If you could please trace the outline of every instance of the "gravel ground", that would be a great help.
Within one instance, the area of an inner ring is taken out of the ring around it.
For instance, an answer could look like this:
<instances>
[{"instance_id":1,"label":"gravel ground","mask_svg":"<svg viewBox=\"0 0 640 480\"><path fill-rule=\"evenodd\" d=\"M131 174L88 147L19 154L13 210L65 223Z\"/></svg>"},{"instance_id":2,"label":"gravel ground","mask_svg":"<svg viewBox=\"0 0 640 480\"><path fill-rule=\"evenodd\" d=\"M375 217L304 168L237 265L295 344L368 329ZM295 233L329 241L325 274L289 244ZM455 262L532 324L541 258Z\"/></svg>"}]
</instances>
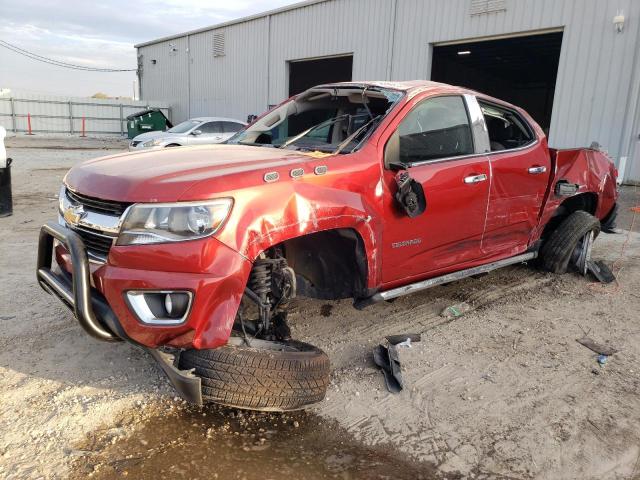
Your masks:
<instances>
[{"instance_id":1,"label":"gravel ground","mask_svg":"<svg viewBox=\"0 0 640 480\"><path fill-rule=\"evenodd\" d=\"M640 333L638 329L640 297L640 217L630 233L630 206L640 204L640 193L632 187L624 190L622 234L600 236L593 255L614 264L620 283L604 288L576 275L552 276L525 266L504 269L479 279L469 279L356 312L349 303L297 299L290 317L294 336L322 347L332 358L332 380L327 399L304 418L307 426L331 421L337 435L346 435L365 446L378 445L388 452L399 451L437 476L451 478L640 479ZM58 148L25 148L25 143L10 144L9 153L14 159L14 216L0 219L0 430L0 478L82 478L90 474L112 479L122 474L109 459L117 453L125 455L131 441L149 442L149 430L163 432L160 421L171 427L192 418L193 410L184 408L149 356L125 344L103 344L86 336L66 309L37 286L34 271L39 226L56 216L56 196L65 171L78 161L103 155L99 150L62 150ZM372 364L370 351L386 334L422 332L422 342L400 352L407 389L397 395L387 394L382 377ZM598 342L610 343L620 351L599 367L595 354L574 341L586 332ZM465 301L473 308L462 317L452 321L439 316L444 307ZM160 451L185 456L185 450L141 450L150 459ZM186 461L174 476L195 477ZM341 478L379 478L362 472L349 477L339 472ZM143 468L130 478L154 478ZM158 442L171 442L158 432ZM52 145L70 146L66 139Z\"/></svg>"}]
</instances>

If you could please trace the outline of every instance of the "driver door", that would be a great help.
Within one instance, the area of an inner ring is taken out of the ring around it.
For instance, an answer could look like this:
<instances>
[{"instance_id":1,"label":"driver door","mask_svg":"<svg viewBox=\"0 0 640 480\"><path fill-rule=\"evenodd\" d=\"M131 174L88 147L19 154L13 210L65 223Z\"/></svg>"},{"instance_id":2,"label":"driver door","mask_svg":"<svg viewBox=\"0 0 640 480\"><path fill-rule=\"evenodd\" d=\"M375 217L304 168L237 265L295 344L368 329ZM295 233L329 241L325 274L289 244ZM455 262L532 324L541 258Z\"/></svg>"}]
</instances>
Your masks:
<instances>
[{"instance_id":1,"label":"driver door","mask_svg":"<svg viewBox=\"0 0 640 480\"><path fill-rule=\"evenodd\" d=\"M488 158L478 151L484 152L485 145L477 146L473 132L478 126L479 107L461 96L453 95L414 100L401 115L402 119L386 144L385 158L383 206L384 210L382 284L389 287L405 283L412 279L424 278L453 270L459 265L476 260L482 256L481 248L488 203L491 172ZM399 188L396 179L400 167L404 169L422 190L426 204L423 212L413 218L409 217L400 202L395 198Z\"/></svg>"}]
</instances>

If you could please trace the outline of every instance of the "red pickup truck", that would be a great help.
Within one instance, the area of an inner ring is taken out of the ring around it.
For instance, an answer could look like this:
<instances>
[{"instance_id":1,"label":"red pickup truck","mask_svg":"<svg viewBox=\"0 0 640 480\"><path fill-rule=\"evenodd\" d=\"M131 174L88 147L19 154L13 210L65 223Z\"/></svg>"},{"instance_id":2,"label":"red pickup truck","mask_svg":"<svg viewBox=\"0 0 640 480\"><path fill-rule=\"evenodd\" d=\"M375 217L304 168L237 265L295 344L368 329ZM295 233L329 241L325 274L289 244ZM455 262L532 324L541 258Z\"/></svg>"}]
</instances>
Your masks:
<instances>
[{"instance_id":1,"label":"red pickup truck","mask_svg":"<svg viewBox=\"0 0 640 480\"><path fill-rule=\"evenodd\" d=\"M278 105L228 141L226 145L177 148L141 153L125 153L81 163L67 173L59 197L59 219L41 227L37 275L40 285L70 307L82 327L94 338L106 341L126 340L151 352L183 397L198 404L207 401L256 410L295 410L322 400L329 381L329 359L319 348L290 339L286 305L297 295L323 299L353 298L357 308L508 265L536 260L540 267L559 274L584 260L596 235L613 228L616 212L616 169L608 157L597 149L550 150L544 132L523 109L473 91L437 83L421 81L342 83L315 87Z\"/></svg>"}]
</instances>

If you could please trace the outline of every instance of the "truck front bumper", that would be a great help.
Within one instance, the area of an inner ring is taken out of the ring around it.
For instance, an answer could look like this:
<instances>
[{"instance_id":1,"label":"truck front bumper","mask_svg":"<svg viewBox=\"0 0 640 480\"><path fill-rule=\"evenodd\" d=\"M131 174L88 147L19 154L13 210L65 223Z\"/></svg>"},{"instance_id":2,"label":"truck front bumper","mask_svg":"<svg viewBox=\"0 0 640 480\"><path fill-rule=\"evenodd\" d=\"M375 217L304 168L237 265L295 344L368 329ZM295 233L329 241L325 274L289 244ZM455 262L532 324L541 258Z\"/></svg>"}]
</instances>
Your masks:
<instances>
[{"instance_id":1,"label":"truck front bumper","mask_svg":"<svg viewBox=\"0 0 640 480\"><path fill-rule=\"evenodd\" d=\"M80 236L71 230L56 223L51 222L44 225L40 232L37 267L37 279L42 288L62 301L72 312L84 330L92 337L106 342L126 341L148 352L158 363L176 389L185 400L200 405L202 405L201 380L190 371L182 371L175 367L173 355L144 345L129 337L103 295L91 285L91 273L85 246ZM57 273L53 269L53 242L56 238L67 250L71 258L72 274L70 275L63 271Z\"/></svg>"}]
</instances>

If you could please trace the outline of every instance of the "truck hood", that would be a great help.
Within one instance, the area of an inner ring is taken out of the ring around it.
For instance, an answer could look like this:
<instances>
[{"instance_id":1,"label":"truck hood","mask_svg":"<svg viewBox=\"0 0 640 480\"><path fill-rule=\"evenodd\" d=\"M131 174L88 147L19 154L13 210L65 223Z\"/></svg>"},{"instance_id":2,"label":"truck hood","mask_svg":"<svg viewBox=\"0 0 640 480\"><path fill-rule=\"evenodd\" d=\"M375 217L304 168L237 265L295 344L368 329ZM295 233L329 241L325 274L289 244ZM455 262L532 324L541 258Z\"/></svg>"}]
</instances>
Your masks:
<instances>
[{"instance_id":1,"label":"truck hood","mask_svg":"<svg viewBox=\"0 0 640 480\"><path fill-rule=\"evenodd\" d=\"M132 152L90 160L74 166L65 177L65 183L73 190L85 195L102 199L126 202L174 202L180 200L191 200L184 195L195 184L237 174L247 175L253 172L259 172L261 180L265 172L284 166L291 166L310 160L309 156L298 152L262 147L231 145L206 145L208 146L182 147L144 152ZM228 190L234 190L233 181L224 187Z\"/></svg>"}]
</instances>

